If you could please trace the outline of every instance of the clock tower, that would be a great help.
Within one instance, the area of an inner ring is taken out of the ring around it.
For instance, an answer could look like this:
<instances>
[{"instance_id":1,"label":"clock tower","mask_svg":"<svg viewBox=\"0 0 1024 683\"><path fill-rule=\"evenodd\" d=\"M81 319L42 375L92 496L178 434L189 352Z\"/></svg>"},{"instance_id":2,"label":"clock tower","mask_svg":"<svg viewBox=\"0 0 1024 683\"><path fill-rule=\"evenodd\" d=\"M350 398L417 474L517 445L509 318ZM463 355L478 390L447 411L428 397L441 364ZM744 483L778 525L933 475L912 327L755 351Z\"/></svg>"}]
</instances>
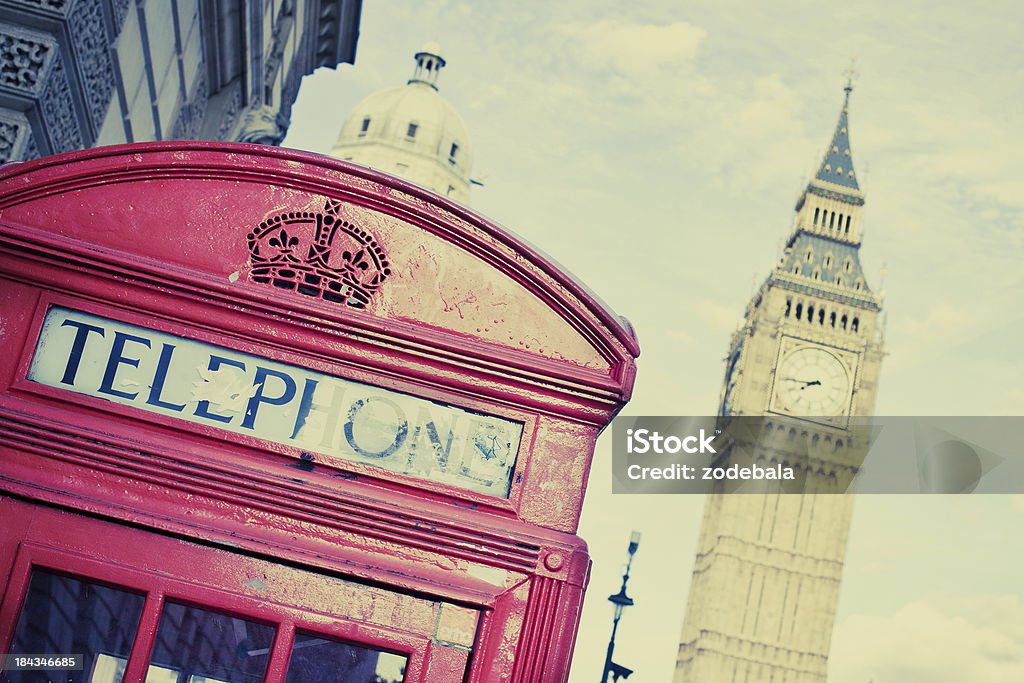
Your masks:
<instances>
[{"instance_id":1,"label":"clock tower","mask_svg":"<svg viewBox=\"0 0 1024 683\"><path fill-rule=\"evenodd\" d=\"M772 456L800 463L804 493L712 494L708 497L676 664L675 683L824 683L852 508L852 496L815 493L845 488L859 466L848 430L850 417L872 415L882 354L881 299L869 287L859 261L864 198L850 153L848 106L852 86L848 81L837 126L819 168L797 202L794 222L780 259L747 306L744 323L731 340L719 410L723 416L761 416L785 427L795 453L785 454L785 445L776 445Z\"/></svg>"}]
</instances>

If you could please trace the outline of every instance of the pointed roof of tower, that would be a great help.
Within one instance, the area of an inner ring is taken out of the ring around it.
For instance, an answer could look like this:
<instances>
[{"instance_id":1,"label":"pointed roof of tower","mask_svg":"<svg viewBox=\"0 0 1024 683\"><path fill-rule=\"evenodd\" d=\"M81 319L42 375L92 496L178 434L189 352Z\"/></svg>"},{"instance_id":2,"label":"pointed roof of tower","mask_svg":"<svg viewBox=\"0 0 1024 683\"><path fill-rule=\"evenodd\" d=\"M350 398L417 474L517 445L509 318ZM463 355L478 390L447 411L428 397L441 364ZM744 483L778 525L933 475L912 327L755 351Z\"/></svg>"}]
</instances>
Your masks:
<instances>
[{"instance_id":1,"label":"pointed roof of tower","mask_svg":"<svg viewBox=\"0 0 1024 683\"><path fill-rule=\"evenodd\" d=\"M853 88L851 78L844 87L845 95L844 102L834 134L815 177L815 180L859 191L859 185L854 169L849 137L848 108L849 96Z\"/></svg>"}]
</instances>

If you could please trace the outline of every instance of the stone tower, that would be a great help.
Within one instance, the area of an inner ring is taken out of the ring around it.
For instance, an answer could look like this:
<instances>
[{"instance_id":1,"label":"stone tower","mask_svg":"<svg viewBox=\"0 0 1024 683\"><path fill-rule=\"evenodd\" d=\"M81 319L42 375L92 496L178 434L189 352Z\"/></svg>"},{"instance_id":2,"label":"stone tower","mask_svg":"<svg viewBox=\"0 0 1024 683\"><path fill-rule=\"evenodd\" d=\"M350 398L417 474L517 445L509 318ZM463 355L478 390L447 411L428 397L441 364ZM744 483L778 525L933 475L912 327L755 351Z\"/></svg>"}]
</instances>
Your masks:
<instances>
[{"instance_id":1,"label":"stone tower","mask_svg":"<svg viewBox=\"0 0 1024 683\"><path fill-rule=\"evenodd\" d=\"M365 165L406 179L463 203L468 202L471 181L472 153L467 127L455 108L439 94L437 82L440 72L447 63L437 43L428 43L414 55L416 64L414 72L405 85L386 89L370 94L355 107L344 123L337 141L329 154L333 157Z\"/></svg>"},{"instance_id":2,"label":"stone tower","mask_svg":"<svg viewBox=\"0 0 1024 683\"><path fill-rule=\"evenodd\" d=\"M864 199L853 164L849 139L848 106L852 87L848 82L839 121L817 173L798 199L793 227L780 260L747 306L744 322L731 341L720 405L721 415L757 415L785 424L792 443L802 443L807 492L841 489L858 470L848 430L850 417L872 415L882 355L881 299L870 290L859 261ZM824 683L852 509L852 496L809 493L709 494L678 653L675 682L682 683ZM787 459L784 444L773 456Z\"/></svg>"}]
</instances>

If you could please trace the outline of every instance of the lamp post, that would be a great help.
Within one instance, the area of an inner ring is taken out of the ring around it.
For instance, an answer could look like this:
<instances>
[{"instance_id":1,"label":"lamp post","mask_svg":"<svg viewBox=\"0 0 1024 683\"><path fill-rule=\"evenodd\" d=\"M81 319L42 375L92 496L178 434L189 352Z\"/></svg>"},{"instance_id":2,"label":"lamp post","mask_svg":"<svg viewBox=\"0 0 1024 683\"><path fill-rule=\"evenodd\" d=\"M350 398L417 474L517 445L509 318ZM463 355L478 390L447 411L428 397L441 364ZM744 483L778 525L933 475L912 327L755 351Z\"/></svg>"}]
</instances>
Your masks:
<instances>
[{"instance_id":1,"label":"lamp post","mask_svg":"<svg viewBox=\"0 0 1024 683\"><path fill-rule=\"evenodd\" d=\"M607 650L605 664L602 676L601 683L608 683L610 674L614 683L621 678L628 678L634 671L612 661L616 634L619 621L625 608L634 604L633 600L626 594L626 589L629 578L630 570L633 557L639 545L641 536L640 532L632 531L628 548L629 557L619 592L607 598L614 605L613 627Z\"/></svg>"}]
</instances>

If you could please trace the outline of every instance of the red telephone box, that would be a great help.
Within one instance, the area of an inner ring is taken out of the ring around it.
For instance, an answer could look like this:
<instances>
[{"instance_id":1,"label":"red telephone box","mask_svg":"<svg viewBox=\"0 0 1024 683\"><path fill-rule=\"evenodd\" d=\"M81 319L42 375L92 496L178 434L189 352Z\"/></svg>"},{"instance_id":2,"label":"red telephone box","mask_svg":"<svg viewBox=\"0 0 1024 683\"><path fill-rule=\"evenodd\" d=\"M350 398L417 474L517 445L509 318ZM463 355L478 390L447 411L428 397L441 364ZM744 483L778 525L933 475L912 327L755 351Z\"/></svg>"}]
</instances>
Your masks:
<instances>
[{"instance_id":1,"label":"red telephone box","mask_svg":"<svg viewBox=\"0 0 1024 683\"><path fill-rule=\"evenodd\" d=\"M315 155L257 146L187 142L101 148L2 168L0 185L0 646L9 656L4 681L341 682L566 681L589 568L586 544L575 535L596 436L630 397L638 346L630 328L575 280L528 245L461 206L382 173Z\"/></svg>"}]
</instances>

